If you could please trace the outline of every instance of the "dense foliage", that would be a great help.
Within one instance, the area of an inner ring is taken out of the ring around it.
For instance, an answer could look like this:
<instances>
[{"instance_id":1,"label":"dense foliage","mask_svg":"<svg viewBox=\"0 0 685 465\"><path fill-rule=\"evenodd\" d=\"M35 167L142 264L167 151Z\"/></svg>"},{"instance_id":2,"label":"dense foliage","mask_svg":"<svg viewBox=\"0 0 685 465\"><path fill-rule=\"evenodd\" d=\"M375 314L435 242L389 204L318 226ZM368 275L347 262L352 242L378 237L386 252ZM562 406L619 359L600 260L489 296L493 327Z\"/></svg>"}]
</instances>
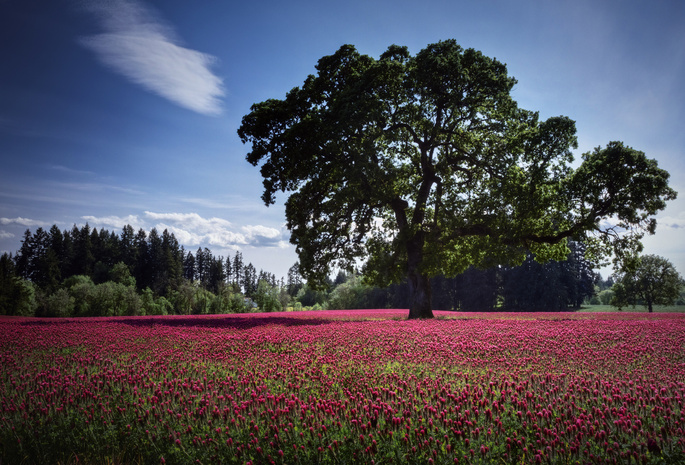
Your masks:
<instances>
[{"instance_id":1,"label":"dense foliage","mask_svg":"<svg viewBox=\"0 0 685 465\"><path fill-rule=\"evenodd\" d=\"M672 464L685 463L685 319L682 314L522 314L439 314L440 320L403 322L404 311L306 312L256 315L54 320L0 318L0 462L25 464L66 463L381 464L478 464L501 463L532 464Z\"/></svg>"},{"instance_id":2,"label":"dense foliage","mask_svg":"<svg viewBox=\"0 0 685 465\"><path fill-rule=\"evenodd\" d=\"M186 251L167 230L160 235L154 228L149 234L142 230L135 234L130 226L124 227L120 236L104 229L98 230L85 226L62 232L54 225L47 234L41 227L33 233L27 229L21 248L14 258L6 254L0 257L0 314L31 316L100 316L235 313L257 310L270 312L284 309L321 308L343 309L360 308L407 308L411 302L408 282L381 288L369 285L356 273L340 272L334 280L328 280L326 289L314 289L304 281L296 263L289 271L286 279L277 280L273 274L257 270L251 263L244 264L242 253L236 252L234 257L216 257L206 248L199 248L195 254ZM562 310L579 307L582 302L593 294L596 276L583 256L583 244L570 243L571 253L565 261L540 264L530 254L521 266L492 268L488 270L470 269L453 278L438 276L431 279L435 305L440 309L469 311L504 310Z\"/></svg>"},{"instance_id":3,"label":"dense foliage","mask_svg":"<svg viewBox=\"0 0 685 465\"><path fill-rule=\"evenodd\" d=\"M614 293L611 304L620 308L631 305L634 307L638 304L644 305L651 314L654 305L671 305L677 301L680 296L682 287L685 286L685 281L670 261L662 257L653 255L646 255L639 258L634 266L621 271L616 278L617 282L613 289Z\"/></svg>"},{"instance_id":4,"label":"dense foliage","mask_svg":"<svg viewBox=\"0 0 685 465\"><path fill-rule=\"evenodd\" d=\"M242 312L252 308L252 301L258 302L258 306L271 310L283 308L287 287L283 280L278 283L274 274L262 270L258 272L251 263L245 263L241 252L236 252L234 257L215 257L208 248L198 248L195 254L184 249L173 235L166 230L160 235L154 228L148 233L141 229L136 233L130 225L125 226L120 235L103 229L98 230L87 225L62 231L55 225L47 231L40 227L33 233L27 229L20 249L14 257L4 254L0 259L0 314L50 316L103 316L153 314L196 314Z\"/></svg>"},{"instance_id":5,"label":"dense foliage","mask_svg":"<svg viewBox=\"0 0 685 465\"><path fill-rule=\"evenodd\" d=\"M582 155L582 163L574 170L571 149L577 148L575 122L563 116L540 120L538 113L519 108L510 94L516 82L502 62L449 40L432 44L412 56L406 47L393 45L377 59L361 54L350 44L317 61L316 72L282 98L255 103L237 131L243 142L251 145L246 159L262 171L265 204L273 204L278 191L287 192L286 221L300 258L301 270L310 282L327 278L333 265L345 268L363 259L365 275L381 286L406 280L410 286L409 318L432 317L431 276L456 276L472 266L519 265L531 251L538 260L562 260L568 255L567 238L585 242L592 257L630 255L640 250L640 237L655 230L654 215L677 195L668 185L669 174L641 152L615 141Z\"/></svg>"}]
</instances>

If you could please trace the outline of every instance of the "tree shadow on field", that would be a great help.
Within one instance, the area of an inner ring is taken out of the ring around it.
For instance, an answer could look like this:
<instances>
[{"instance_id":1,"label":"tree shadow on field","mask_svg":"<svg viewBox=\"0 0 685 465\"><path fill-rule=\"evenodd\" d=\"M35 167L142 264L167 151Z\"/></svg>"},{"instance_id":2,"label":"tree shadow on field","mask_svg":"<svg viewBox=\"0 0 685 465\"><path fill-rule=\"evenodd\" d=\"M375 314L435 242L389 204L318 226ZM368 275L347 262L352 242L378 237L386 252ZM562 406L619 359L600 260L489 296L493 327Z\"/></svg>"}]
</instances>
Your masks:
<instances>
[{"instance_id":1,"label":"tree shadow on field","mask_svg":"<svg viewBox=\"0 0 685 465\"><path fill-rule=\"evenodd\" d=\"M289 327L296 326L311 326L329 324L333 320L313 317L292 317L264 315L231 316L227 315L167 316L127 317L87 317L63 319L34 319L20 322L21 325L36 326L81 323L120 323L138 327L164 326L177 327L196 327L217 328L248 329L272 325Z\"/></svg>"},{"instance_id":2,"label":"tree shadow on field","mask_svg":"<svg viewBox=\"0 0 685 465\"><path fill-rule=\"evenodd\" d=\"M125 317L113 319L111 321L140 327L160 325L160 326L183 327L231 328L232 329L248 329L259 327L272 325L289 327L294 326L312 326L332 323L331 320L319 318L296 318L277 316L263 316L248 316L244 317L228 316L214 316L210 317L202 316L147 317Z\"/></svg>"}]
</instances>

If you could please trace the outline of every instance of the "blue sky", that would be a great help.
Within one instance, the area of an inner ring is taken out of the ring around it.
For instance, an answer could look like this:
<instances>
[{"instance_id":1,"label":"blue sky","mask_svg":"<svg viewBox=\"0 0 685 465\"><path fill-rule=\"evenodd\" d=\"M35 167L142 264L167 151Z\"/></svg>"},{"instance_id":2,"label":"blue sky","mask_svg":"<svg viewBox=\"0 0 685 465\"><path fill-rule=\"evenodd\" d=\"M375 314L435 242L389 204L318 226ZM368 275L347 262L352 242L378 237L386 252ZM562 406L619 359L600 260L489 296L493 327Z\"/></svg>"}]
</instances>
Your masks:
<instances>
[{"instance_id":1,"label":"blue sky","mask_svg":"<svg viewBox=\"0 0 685 465\"><path fill-rule=\"evenodd\" d=\"M246 148L235 133L251 104L270 98L283 98L288 90L301 84L322 56L334 53L342 44L354 44L361 53L377 57L391 44L407 45L413 54L432 42L452 38L507 63L510 74L519 79L513 94L521 107L540 111L542 118L564 114L577 121L580 154L616 139L646 153L672 174L671 185L682 195L658 216L657 234L645 240L646 252L666 256L685 274L685 27L685 2L678 0L572 0L391 1L352 0L344 2L314 1L68 0L0 0L0 253L17 251L24 230L56 224L63 229L84 224L119 232L126 223L147 230L168 228L190 250L208 246L215 255L233 255L236 249L257 267L283 277L297 258L284 225L283 196L276 206L262 205L260 172L245 161Z\"/></svg>"}]
</instances>

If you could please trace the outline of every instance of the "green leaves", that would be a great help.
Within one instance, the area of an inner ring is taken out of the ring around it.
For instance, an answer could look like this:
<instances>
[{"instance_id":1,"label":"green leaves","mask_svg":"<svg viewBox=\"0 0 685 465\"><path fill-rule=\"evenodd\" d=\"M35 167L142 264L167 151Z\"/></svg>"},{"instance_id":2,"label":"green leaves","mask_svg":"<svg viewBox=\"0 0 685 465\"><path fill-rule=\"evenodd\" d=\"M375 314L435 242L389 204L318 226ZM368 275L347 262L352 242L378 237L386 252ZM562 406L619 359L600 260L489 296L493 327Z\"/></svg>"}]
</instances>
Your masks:
<instances>
[{"instance_id":1,"label":"green leaves","mask_svg":"<svg viewBox=\"0 0 685 465\"><path fill-rule=\"evenodd\" d=\"M620 142L612 142L604 149L598 147L594 151L583 154L583 162L579 168L565 179L562 185L562 192L566 197L572 215L571 220L580 234L588 235L593 234L602 245L612 247L614 252L619 258L637 253L641 250L640 239L646 234L654 234L656 223L652 216L666 207L666 201L675 199L678 193L668 186L669 172L659 168L656 160L647 159L644 153L625 146Z\"/></svg>"},{"instance_id":2,"label":"green leaves","mask_svg":"<svg viewBox=\"0 0 685 465\"><path fill-rule=\"evenodd\" d=\"M335 264L344 268L357 260L366 260L365 272L378 284L401 280L402 276L456 275L471 265L520 264L530 249L540 260L563 259L568 253L567 238L588 241L588 255L597 260L611 252L628 255L637 251L642 234L654 232L655 223L651 218L677 195L668 185L668 174L644 154L617 142L584 155L580 168L572 170L572 149L577 148L575 122L561 115L541 122L537 113L518 108L510 93L517 80L508 75L504 64L473 49L463 49L453 39L432 44L411 57L406 47L392 46L376 60L347 45L318 61L316 72L280 100L271 99L254 105L238 130L242 142L252 144L246 160L262 170L265 204L272 204L278 191L291 193L286 203L287 224L300 257L303 275L310 281L323 280Z\"/></svg>"},{"instance_id":3,"label":"green leaves","mask_svg":"<svg viewBox=\"0 0 685 465\"><path fill-rule=\"evenodd\" d=\"M613 288L614 294L611 304L619 308L629 305L643 304L651 313L654 305L672 305L679 296L681 288L685 283L682 277L668 260L662 257L653 255L645 255L621 269L617 277L617 281Z\"/></svg>"}]
</instances>

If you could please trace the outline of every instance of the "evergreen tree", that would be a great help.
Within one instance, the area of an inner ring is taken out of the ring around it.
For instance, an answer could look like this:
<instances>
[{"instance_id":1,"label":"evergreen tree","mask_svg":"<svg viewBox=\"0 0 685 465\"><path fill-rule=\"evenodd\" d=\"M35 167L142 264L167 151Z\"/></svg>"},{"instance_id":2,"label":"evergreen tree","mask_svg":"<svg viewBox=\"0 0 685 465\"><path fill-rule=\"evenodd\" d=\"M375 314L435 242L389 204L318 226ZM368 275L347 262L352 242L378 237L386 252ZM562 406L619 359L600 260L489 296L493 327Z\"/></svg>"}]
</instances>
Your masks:
<instances>
[{"instance_id":1,"label":"evergreen tree","mask_svg":"<svg viewBox=\"0 0 685 465\"><path fill-rule=\"evenodd\" d=\"M26 231L22 242L22 246L16 260L16 267L18 275L34 283L38 287L43 289L48 293L53 292L58 286L61 276L58 259L51 247L51 240L50 235L40 226L32 236L30 230Z\"/></svg>"},{"instance_id":2,"label":"evergreen tree","mask_svg":"<svg viewBox=\"0 0 685 465\"><path fill-rule=\"evenodd\" d=\"M148 282L155 295L160 295L164 290L164 261L162 244L162 240L156 228L152 228L148 234L147 240L148 244L147 256L148 264Z\"/></svg>"},{"instance_id":3,"label":"evergreen tree","mask_svg":"<svg viewBox=\"0 0 685 465\"><path fill-rule=\"evenodd\" d=\"M508 267L503 270L503 281L502 292L504 309L512 311L523 311L558 310L558 300L555 296L560 285L556 270L549 266L545 266L535 261L530 253L522 265L514 267Z\"/></svg>"},{"instance_id":4,"label":"evergreen tree","mask_svg":"<svg viewBox=\"0 0 685 465\"><path fill-rule=\"evenodd\" d=\"M289 268L287 275L287 291L289 295L293 297L296 296L299 291L303 286L303 282L302 277L299 271L299 263L297 262Z\"/></svg>"},{"instance_id":5,"label":"evergreen tree","mask_svg":"<svg viewBox=\"0 0 685 465\"><path fill-rule=\"evenodd\" d=\"M64 230L62 233L62 251L59 256L59 260L62 279L65 279L72 275L74 256L74 238L69 230Z\"/></svg>"},{"instance_id":6,"label":"evergreen tree","mask_svg":"<svg viewBox=\"0 0 685 465\"><path fill-rule=\"evenodd\" d=\"M30 279L31 271L31 262L33 259L34 253L33 236L30 230L28 228L24 233L23 239L21 241L21 246L15 258L16 274L26 279Z\"/></svg>"},{"instance_id":7,"label":"evergreen tree","mask_svg":"<svg viewBox=\"0 0 685 465\"><path fill-rule=\"evenodd\" d=\"M93 256L94 263L96 263L103 260L105 256L104 249L104 245L102 242L97 228L92 228L90 231L90 242L91 252Z\"/></svg>"},{"instance_id":8,"label":"evergreen tree","mask_svg":"<svg viewBox=\"0 0 685 465\"><path fill-rule=\"evenodd\" d=\"M244 265L243 264L243 257L241 251L236 251L233 261L233 274L234 284L238 287L242 286L243 282L243 274L244 270L243 269Z\"/></svg>"},{"instance_id":9,"label":"evergreen tree","mask_svg":"<svg viewBox=\"0 0 685 465\"><path fill-rule=\"evenodd\" d=\"M136 252L137 260L134 272L134 276L140 290L151 286L151 282L149 268L150 268L148 252L147 234L141 227L136 234L134 242L137 253Z\"/></svg>"},{"instance_id":10,"label":"evergreen tree","mask_svg":"<svg viewBox=\"0 0 685 465\"><path fill-rule=\"evenodd\" d=\"M94 270L95 258L93 254L92 236L92 232L88 223L87 223L79 230L75 224L72 230L72 234L74 241L74 251L71 271L70 275L83 275L92 276Z\"/></svg>"},{"instance_id":11,"label":"evergreen tree","mask_svg":"<svg viewBox=\"0 0 685 465\"><path fill-rule=\"evenodd\" d=\"M244 267L243 272L243 279L242 284L244 293L247 297L251 297L255 294L257 287L257 273L255 267L249 262L248 265Z\"/></svg>"},{"instance_id":12,"label":"evergreen tree","mask_svg":"<svg viewBox=\"0 0 685 465\"><path fill-rule=\"evenodd\" d=\"M195 258L192 253L193 252L188 251L184 258L183 267L183 276L187 281L193 282L196 278L196 263Z\"/></svg>"},{"instance_id":13,"label":"evergreen tree","mask_svg":"<svg viewBox=\"0 0 685 465\"><path fill-rule=\"evenodd\" d=\"M55 254L55 258L59 268L59 276L63 277L68 275L69 258L69 252L67 248L67 243L64 235L57 225L53 225L50 229L49 234L50 247Z\"/></svg>"},{"instance_id":14,"label":"evergreen tree","mask_svg":"<svg viewBox=\"0 0 685 465\"><path fill-rule=\"evenodd\" d=\"M103 245L102 245L104 256L101 260L111 267L115 264L121 261L120 244L119 236L113 231L109 231L100 229L100 239Z\"/></svg>"},{"instance_id":15,"label":"evergreen tree","mask_svg":"<svg viewBox=\"0 0 685 465\"><path fill-rule=\"evenodd\" d=\"M208 290L214 293L219 293L220 289L224 286L226 282L226 278L223 260L223 257L219 257L218 259L212 258L210 262L208 277Z\"/></svg>"},{"instance_id":16,"label":"evergreen tree","mask_svg":"<svg viewBox=\"0 0 685 465\"><path fill-rule=\"evenodd\" d=\"M492 311L496 306L499 293L499 268L492 268L483 270L473 267L471 267L462 274L454 278L453 298L454 308L463 311Z\"/></svg>"},{"instance_id":17,"label":"evergreen tree","mask_svg":"<svg viewBox=\"0 0 685 465\"><path fill-rule=\"evenodd\" d=\"M158 259L157 283L156 284L160 290L159 294L164 293L169 289L177 286L181 279L183 274L183 256L178 242L173 233L169 233L167 229L162 232L161 243L161 250Z\"/></svg>"},{"instance_id":18,"label":"evergreen tree","mask_svg":"<svg viewBox=\"0 0 685 465\"><path fill-rule=\"evenodd\" d=\"M225 272L226 282L230 284L233 282L233 264L231 259L229 255L225 261L224 268L225 266Z\"/></svg>"},{"instance_id":19,"label":"evergreen tree","mask_svg":"<svg viewBox=\"0 0 685 465\"><path fill-rule=\"evenodd\" d=\"M580 308L583 302L587 297L591 297L595 291L595 285L599 279L598 274L594 273L592 269L592 264L585 259L585 252L586 246L581 242L569 242L570 253L566 261L558 263L561 268L561 282L565 289L568 299L568 306L575 308Z\"/></svg>"},{"instance_id":20,"label":"evergreen tree","mask_svg":"<svg viewBox=\"0 0 685 465\"><path fill-rule=\"evenodd\" d=\"M14 280L17 278L16 273L16 269L11 256L4 252L0 257L0 314L5 315L9 315L13 314L12 305L12 296L14 289Z\"/></svg>"},{"instance_id":21,"label":"evergreen tree","mask_svg":"<svg viewBox=\"0 0 685 465\"><path fill-rule=\"evenodd\" d=\"M211 259L211 255L205 252L210 252L206 247L204 251L200 246L195 254L196 274L196 278L199 282L202 287L206 287L208 282L209 274L209 260Z\"/></svg>"},{"instance_id":22,"label":"evergreen tree","mask_svg":"<svg viewBox=\"0 0 685 465\"><path fill-rule=\"evenodd\" d=\"M122 230L119 241L119 254L120 258L132 272L136 269L138 258L138 250L136 246L136 238L134 230L131 225L125 225Z\"/></svg>"}]
</instances>

